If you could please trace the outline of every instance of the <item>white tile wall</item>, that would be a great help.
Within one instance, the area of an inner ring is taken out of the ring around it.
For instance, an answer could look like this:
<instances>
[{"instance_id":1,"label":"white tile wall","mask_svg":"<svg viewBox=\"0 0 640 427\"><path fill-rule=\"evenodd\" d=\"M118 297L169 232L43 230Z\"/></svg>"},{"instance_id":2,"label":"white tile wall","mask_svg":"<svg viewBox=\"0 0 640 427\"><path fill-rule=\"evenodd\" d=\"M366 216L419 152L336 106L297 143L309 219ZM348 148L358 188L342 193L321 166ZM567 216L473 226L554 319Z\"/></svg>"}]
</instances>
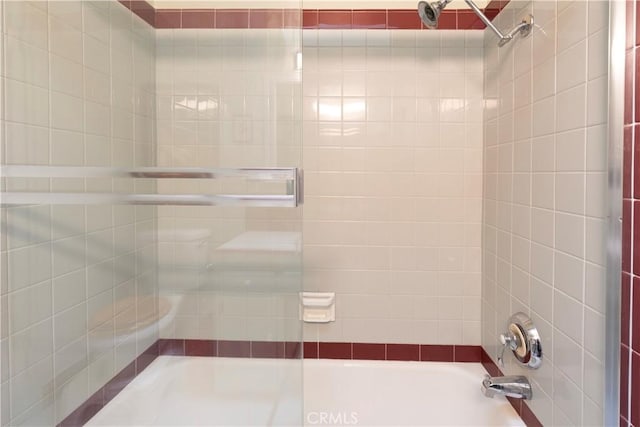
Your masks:
<instances>
[{"instance_id":1,"label":"white tile wall","mask_svg":"<svg viewBox=\"0 0 640 427\"><path fill-rule=\"evenodd\" d=\"M508 29L526 13L533 13L537 24L531 37L514 41L499 50L494 34L485 30L485 101L488 107L484 119L484 199L482 303L482 344L494 359L498 350L498 334L504 332L509 315L522 310L532 317L543 338L544 362L537 372L516 366L514 358L508 358L506 373L520 373L529 376L535 391L530 406L543 425L603 425L604 333L604 224L606 176L604 162L592 159L606 159L606 138L602 137L607 123L607 69L608 2L602 1L535 1L527 3L511 2L494 21L499 28Z\"/></svg>"},{"instance_id":2,"label":"white tile wall","mask_svg":"<svg viewBox=\"0 0 640 427\"><path fill-rule=\"evenodd\" d=\"M297 54L301 50L300 30L179 30L156 30L157 58L158 165L214 168L273 167L299 167L301 163L301 70L295 68ZM159 212L159 230L160 292L172 307L171 320L162 325L161 338L171 338L287 341L300 341L301 333L297 304L301 281L301 208L291 209L160 207ZM158 189L162 192L210 193L247 193L260 187L237 180L194 182L162 182ZM265 189L283 194L283 187Z\"/></svg>"},{"instance_id":3,"label":"white tile wall","mask_svg":"<svg viewBox=\"0 0 640 427\"><path fill-rule=\"evenodd\" d=\"M55 425L158 338L158 331L129 328L146 300L156 295L155 246L148 233L156 227L154 208L87 206L35 206L2 209L0 297L1 301L2 425ZM154 31L116 1L3 2L2 49L6 54L4 78L6 112L3 116L1 164L87 165L118 166L151 164L155 150L154 73ZM44 190L130 191L131 184L106 180L54 180L44 183ZM134 311L127 328L118 325L116 314L128 307ZM24 183L3 180L2 185L17 187Z\"/></svg>"},{"instance_id":4,"label":"white tile wall","mask_svg":"<svg viewBox=\"0 0 640 427\"><path fill-rule=\"evenodd\" d=\"M300 134L296 126L302 109L305 173L304 240L305 290L334 290L338 295L338 319L334 324L307 329L306 340L480 344L480 238L482 147L482 42L480 33L389 31L304 31L302 103L299 107L299 73L291 68L296 49L296 32L227 30L159 30L157 34L158 140L158 163L169 166L294 166L300 163ZM220 246L247 231L298 231L299 213L230 210L160 209L160 261L169 270L160 275L164 295L181 299L175 321L163 329L162 336L184 338L297 339L292 320L297 316L296 297L290 294L283 309L276 298L279 325L251 313L266 295L253 295L256 286L243 287L241 293L227 287L239 280L220 258ZM256 274L246 278L273 292L274 279ZM196 252L191 259L180 262L180 254ZM192 235L194 240L177 242L180 235ZM298 279L294 278L287 289L297 291ZM256 258L247 257L247 263L255 270ZM284 276L274 280L283 285Z\"/></svg>"},{"instance_id":5,"label":"white tile wall","mask_svg":"<svg viewBox=\"0 0 640 427\"><path fill-rule=\"evenodd\" d=\"M483 59L482 32L472 31L304 30L303 130L306 195L304 210L304 289L310 291L332 291L337 293L336 322L325 325L306 325L304 340L439 344L480 344L480 259L483 89Z\"/></svg>"}]
</instances>

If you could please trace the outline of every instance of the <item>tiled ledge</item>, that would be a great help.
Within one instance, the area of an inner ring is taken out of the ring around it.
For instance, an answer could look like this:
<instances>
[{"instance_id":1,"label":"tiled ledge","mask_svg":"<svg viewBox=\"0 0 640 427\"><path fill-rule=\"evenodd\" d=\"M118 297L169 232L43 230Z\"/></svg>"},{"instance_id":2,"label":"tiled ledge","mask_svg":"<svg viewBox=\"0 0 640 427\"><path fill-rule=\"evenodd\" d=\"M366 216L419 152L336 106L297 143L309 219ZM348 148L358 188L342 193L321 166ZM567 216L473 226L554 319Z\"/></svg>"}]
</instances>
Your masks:
<instances>
[{"instance_id":1,"label":"tiled ledge","mask_svg":"<svg viewBox=\"0 0 640 427\"><path fill-rule=\"evenodd\" d=\"M306 9L301 11L297 9L156 9L144 0L118 0L126 7L156 29L210 29L214 28L231 29L290 28L322 29L426 29L419 18L416 9L385 9L367 10L363 9L341 10ZM457 29L484 29L486 25L470 10L460 10L452 9L443 11L440 17L438 29L448 30ZM492 20L508 2L493 0L483 12Z\"/></svg>"}]
</instances>

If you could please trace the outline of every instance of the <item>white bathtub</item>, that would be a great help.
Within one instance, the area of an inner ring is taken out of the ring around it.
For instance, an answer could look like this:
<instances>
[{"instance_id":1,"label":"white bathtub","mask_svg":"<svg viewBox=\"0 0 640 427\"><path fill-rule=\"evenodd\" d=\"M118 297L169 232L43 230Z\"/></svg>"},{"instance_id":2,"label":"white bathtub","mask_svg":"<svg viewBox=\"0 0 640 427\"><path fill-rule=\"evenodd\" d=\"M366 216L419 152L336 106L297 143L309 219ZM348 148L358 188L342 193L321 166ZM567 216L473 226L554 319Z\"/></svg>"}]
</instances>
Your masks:
<instances>
[{"instance_id":1,"label":"white bathtub","mask_svg":"<svg viewBox=\"0 0 640 427\"><path fill-rule=\"evenodd\" d=\"M506 400L485 398L480 392L480 383L485 371L479 363L460 363L314 360L252 359L160 356L94 417L86 424L98 426L206 426L257 425L324 426L519 426L524 425Z\"/></svg>"},{"instance_id":2,"label":"white bathtub","mask_svg":"<svg viewBox=\"0 0 640 427\"><path fill-rule=\"evenodd\" d=\"M372 426L525 426L510 404L503 397L490 399L482 396L480 384L486 372L479 363L463 363L313 360L304 362L304 396L306 425L323 425L322 421L331 421L331 414L335 425L346 425L345 420L350 421L349 425Z\"/></svg>"}]
</instances>

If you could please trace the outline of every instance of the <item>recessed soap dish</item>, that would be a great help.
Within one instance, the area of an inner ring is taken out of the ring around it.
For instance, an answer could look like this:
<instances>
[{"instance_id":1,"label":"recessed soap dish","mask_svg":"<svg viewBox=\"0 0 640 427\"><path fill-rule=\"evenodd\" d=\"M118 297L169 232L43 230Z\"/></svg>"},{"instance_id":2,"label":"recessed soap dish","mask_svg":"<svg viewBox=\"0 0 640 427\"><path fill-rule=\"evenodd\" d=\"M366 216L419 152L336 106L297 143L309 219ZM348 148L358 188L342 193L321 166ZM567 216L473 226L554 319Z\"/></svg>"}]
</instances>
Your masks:
<instances>
[{"instance_id":1,"label":"recessed soap dish","mask_svg":"<svg viewBox=\"0 0 640 427\"><path fill-rule=\"evenodd\" d=\"M504 353L505 349L509 348L518 362L533 369L539 368L542 363L542 349L541 340L538 332L531 319L525 313L519 312L511 316L507 324L507 332L500 335L500 341L503 346L498 357L498 361L501 366L504 366Z\"/></svg>"},{"instance_id":2,"label":"recessed soap dish","mask_svg":"<svg viewBox=\"0 0 640 427\"><path fill-rule=\"evenodd\" d=\"M305 322L312 323L326 323L335 321L335 293L331 292L324 293L322 292L302 292L300 295L300 319Z\"/></svg>"}]
</instances>

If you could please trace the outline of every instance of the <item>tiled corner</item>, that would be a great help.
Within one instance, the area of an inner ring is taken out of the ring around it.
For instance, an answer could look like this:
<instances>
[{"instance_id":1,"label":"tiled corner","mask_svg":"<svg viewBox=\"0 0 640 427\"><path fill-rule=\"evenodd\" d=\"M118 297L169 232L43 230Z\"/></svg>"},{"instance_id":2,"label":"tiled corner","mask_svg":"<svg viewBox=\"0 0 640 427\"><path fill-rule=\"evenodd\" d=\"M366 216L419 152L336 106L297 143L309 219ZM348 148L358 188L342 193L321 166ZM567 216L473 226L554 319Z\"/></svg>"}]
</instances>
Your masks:
<instances>
[{"instance_id":1,"label":"tiled corner","mask_svg":"<svg viewBox=\"0 0 640 427\"><path fill-rule=\"evenodd\" d=\"M606 57L608 46L599 39L608 35L607 26L594 19L605 7L577 1L555 2L534 2L508 3L493 22L499 29L507 26L532 12L537 24L530 37L513 39L510 49L497 48L494 33L485 30L485 102L496 107L484 111L484 193L482 305L482 345L491 359L495 361L499 350L498 336L506 330L508 317L519 310L528 314L539 329L546 349L542 368L526 375L532 380L534 397L523 416L534 415L544 425L604 423L604 397L591 386L604 378L604 352L600 343L604 342L604 301L593 294L594 272L605 270L605 259L597 248L605 247L602 227L606 218L604 199L607 181L598 164L589 160L592 151L606 152L606 137L596 143L589 137L607 118L590 105L606 105L606 94L601 90L607 74L594 63ZM506 355L505 375L522 372L514 358ZM632 134L627 133L627 149L631 148ZM627 221L624 225L631 231L634 224Z\"/></svg>"}]
</instances>

